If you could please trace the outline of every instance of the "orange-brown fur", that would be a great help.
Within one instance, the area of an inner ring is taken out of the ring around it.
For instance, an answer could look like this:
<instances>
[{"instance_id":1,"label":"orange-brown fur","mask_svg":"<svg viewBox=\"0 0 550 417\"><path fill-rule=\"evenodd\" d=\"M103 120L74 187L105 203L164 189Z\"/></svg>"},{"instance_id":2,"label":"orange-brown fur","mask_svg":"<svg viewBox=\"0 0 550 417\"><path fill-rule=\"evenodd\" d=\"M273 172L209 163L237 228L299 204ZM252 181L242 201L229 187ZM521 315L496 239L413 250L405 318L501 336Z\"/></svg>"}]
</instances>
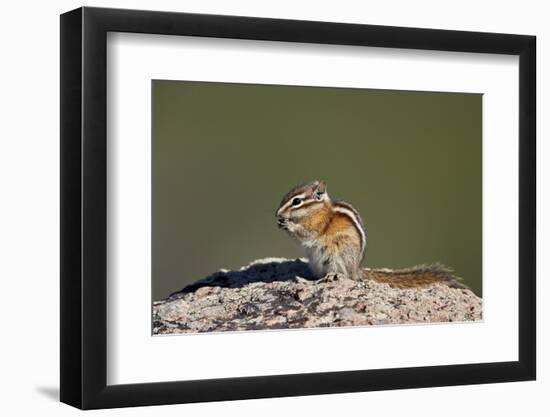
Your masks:
<instances>
[{"instance_id":1,"label":"orange-brown fur","mask_svg":"<svg viewBox=\"0 0 550 417\"><path fill-rule=\"evenodd\" d=\"M349 239L354 244L359 244L359 240L354 232L354 228L353 224L348 217L342 214L333 212L329 203L321 209L302 221L302 225L308 230L318 235L327 244L333 244L338 247L338 242L342 242Z\"/></svg>"},{"instance_id":2,"label":"orange-brown fur","mask_svg":"<svg viewBox=\"0 0 550 417\"><path fill-rule=\"evenodd\" d=\"M332 216L331 220L327 225L324 234L321 235L321 239L324 241L325 245L329 246L331 250L337 253L341 252L342 248L349 245L360 246L360 240L355 232L353 224L346 216L337 213Z\"/></svg>"},{"instance_id":3,"label":"orange-brown fur","mask_svg":"<svg viewBox=\"0 0 550 417\"><path fill-rule=\"evenodd\" d=\"M314 213L310 216L302 220L302 223L305 228L319 235L320 236L326 233L328 228L333 220L333 216L331 211L329 205L323 205L323 207Z\"/></svg>"},{"instance_id":4,"label":"orange-brown fur","mask_svg":"<svg viewBox=\"0 0 550 417\"><path fill-rule=\"evenodd\" d=\"M345 234L349 234L351 237L353 232L354 227L352 221L348 219L344 214L337 213L332 217L332 221L329 224L326 233L335 235L344 233Z\"/></svg>"}]
</instances>

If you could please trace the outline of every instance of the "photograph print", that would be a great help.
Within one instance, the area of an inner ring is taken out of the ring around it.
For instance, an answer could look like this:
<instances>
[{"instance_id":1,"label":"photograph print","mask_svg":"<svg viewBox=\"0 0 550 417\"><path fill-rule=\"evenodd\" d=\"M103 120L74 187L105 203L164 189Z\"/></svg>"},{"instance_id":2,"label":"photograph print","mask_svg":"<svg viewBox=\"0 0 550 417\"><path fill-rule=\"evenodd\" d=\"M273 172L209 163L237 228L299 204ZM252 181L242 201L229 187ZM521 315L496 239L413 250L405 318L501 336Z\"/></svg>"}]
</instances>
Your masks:
<instances>
[{"instance_id":1,"label":"photograph print","mask_svg":"<svg viewBox=\"0 0 550 417\"><path fill-rule=\"evenodd\" d=\"M246 331L467 322L482 321L482 94L161 80L152 80L152 335Z\"/></svg>"}]
</instances>

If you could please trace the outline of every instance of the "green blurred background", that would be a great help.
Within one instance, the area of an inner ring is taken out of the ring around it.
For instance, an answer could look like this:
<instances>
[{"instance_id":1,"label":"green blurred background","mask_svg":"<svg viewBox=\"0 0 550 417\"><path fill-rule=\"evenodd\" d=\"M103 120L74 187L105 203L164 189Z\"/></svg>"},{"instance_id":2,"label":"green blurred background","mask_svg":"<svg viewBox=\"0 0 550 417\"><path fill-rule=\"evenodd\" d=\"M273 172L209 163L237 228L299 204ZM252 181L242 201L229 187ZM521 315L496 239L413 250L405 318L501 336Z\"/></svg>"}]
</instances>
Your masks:
<instances>
[{"instance_id":1,"label":"green blurred background","mask_svg":"<svg viewBox=\"0 0 550 417\"><path fill-rule=\"evenodd\" d=\"M152 207L152 296L156 301L221 268L237 268L255 259L272 256L293 258L304 256L288 235L276 227L274 213L283 195L296 184L314 179L326 180L330 197L351 202L361 213L368 231L368 243L364 266L398 268L424 263L441 262L453 268L477 294L481 295L482 269L482 95L469 94L192 82L153 80L152 85L153 124Z\"/></svg>"}]
</instances>

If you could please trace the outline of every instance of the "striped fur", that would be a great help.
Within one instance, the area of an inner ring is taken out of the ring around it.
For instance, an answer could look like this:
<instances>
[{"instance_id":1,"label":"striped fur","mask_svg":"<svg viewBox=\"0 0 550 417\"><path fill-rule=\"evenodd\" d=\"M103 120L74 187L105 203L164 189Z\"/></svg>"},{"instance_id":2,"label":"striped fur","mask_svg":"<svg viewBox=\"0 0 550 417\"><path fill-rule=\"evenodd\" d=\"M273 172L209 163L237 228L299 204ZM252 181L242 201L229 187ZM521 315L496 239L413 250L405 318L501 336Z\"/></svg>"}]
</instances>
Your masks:
<instances>
[{"instance_id":1,"label":"striped fur","mask_svg":"<svg viewBox=\"0 0 550 417\"><path fill-rule=\"evenodd\" d=\"M345 215L351 220L354 225L356 230L360 237L361 241L361 253L364 255L366 247L366 240L367 238L365 228L361 217L358 211L351 205L343 201L338 201L333 204L333 208L336 212L341 213Z\"/></svg>"},{"instance_id":2,"label":"striped fur","mask_svg":"<svg viewBox=\"0 0 550 417\"><path fill-rule=\"evenodd\" d=\"M329 273L338 273L356 279L361 279L362 274L360 266L364 256L366 245L366 234L361 217L355 208L348 203L342 201L332 202L326 191L326 185L321 181L315 181L295 187L284 196L276 213L279 226L284 229L302 245L306 252L312 272L319 278Z\"/></svg>"}]
</instances>

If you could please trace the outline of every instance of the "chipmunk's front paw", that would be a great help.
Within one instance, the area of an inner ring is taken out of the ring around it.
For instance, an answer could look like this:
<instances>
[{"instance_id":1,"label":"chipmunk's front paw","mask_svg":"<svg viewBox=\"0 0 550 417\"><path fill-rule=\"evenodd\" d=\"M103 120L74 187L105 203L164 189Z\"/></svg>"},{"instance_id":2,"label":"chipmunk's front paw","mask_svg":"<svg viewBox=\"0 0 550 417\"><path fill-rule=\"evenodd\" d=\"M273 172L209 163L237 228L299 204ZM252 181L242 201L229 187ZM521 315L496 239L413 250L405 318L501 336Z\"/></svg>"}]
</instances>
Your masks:
<instances>
[{"instance_id":1,"label":"chipmunk's front paw","mask_svg":"<svg viewBox=\"0 0 550 417\"><path fill-rule=\"evenodd\" d=\"M343 276L337 273L331 272L329 273L328 273L322 278L316 281L316 283L325 283L337 281L341 279L342 277Z\"/></svg>"}]
</instances>

